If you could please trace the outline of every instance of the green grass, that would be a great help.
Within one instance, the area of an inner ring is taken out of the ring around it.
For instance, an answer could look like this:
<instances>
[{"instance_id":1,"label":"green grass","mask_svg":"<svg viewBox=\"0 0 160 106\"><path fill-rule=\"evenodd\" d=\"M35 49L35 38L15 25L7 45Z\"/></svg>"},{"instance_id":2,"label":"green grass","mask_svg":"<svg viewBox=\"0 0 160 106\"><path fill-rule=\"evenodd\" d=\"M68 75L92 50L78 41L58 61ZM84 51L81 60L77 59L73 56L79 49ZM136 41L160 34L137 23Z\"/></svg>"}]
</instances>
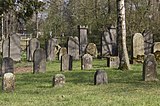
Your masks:
<instances>
[{"instance_id":1,"label":"green grass","mask_svg":"<svg viewBox=\"0 0 160 106\"><path fill-rule=\"evenodd\" d=\"M0 106L156 106L160 105L160 82L146 82L142 81L142 65L136 65L132 66L132 71L123 71L106 67L106 60L94 60L93 66L93 70L80 70L80 61L74 61L73 67L73 71L64 72L60 72L60 65L59 61L47 63L47 73L42 73L36 74L28 73L16 74L16 90L12 93L6 93L0 90ZM103 69L107 72L109 80L109 84L97 86L93 85L93 81L94 73L98 69ZM66 83L64 87L58 88L52 87L52 76L58 73L61 73L65 75L66 79ZM158 77L160 80L160 67L158 67L158 71L159 75ZM21 66L19 62L17 66ZM23 63L22 65L26 66ZM1 83L0 86L1 88Z\"/></svg>"}]
</instances>

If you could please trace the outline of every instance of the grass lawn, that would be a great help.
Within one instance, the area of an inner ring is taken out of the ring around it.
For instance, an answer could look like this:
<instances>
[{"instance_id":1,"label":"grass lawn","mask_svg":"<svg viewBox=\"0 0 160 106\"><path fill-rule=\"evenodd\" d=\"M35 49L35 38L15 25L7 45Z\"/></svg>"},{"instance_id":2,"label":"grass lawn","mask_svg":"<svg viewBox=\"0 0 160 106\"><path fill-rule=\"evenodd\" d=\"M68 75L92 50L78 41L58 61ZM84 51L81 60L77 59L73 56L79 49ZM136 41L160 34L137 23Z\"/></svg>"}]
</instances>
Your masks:
<instances>
[{"instance_id":1,"label":"grass lawn","mask_svg":"<svg viewBox=\"0 0 160 106\"><path fill-rule=\"evenodd\" d=\"M4 93L0 88L0 106L156 106L160 105L160 82L146 82L142 81L142 65L136 65L132 66L132 70L126 72L115 69L113 69L106 67L106 60L94 60L93 66L93 70L80 70L80 61L74 61L73 66L73 71L64 72L60 72L60 64L58 60L52 63L47 63L47 73L32 74L31 72L26 73L22 73L16 74L16 85L15 92L11 93ZM97 86L93 85L94 71L95 73L96 69L103 69L107 72L109 80L109 84ZM52 76L58 73L61 73L65 75L66 79L66 83L64 87L60 88L56 88L52 87ZM160 80L160 66L158 69L159 78ZM0 87L2 86L0 83Z\"/></svg>"}]
</instances>

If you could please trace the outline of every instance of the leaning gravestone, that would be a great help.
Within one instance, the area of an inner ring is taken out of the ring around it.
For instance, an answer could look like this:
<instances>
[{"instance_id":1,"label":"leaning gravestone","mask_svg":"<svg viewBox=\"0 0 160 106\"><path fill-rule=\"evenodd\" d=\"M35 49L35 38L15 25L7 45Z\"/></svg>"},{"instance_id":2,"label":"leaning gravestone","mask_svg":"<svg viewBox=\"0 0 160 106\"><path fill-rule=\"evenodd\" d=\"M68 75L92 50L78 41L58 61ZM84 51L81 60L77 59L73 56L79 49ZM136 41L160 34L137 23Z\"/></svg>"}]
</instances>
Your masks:
<instances>
[{"instance_id":1,"label":"leaning gravestone","mask_svg":"<svg viewBox=\"0 0 160 106\"><path fill-rule=\"evenodd\" d=\"M79 41L78 37L74 37L70 36L68 42L68 54L71 55L74 60L79 60Z\"/></svg>"},{"instance_id":2,"label":"leaning gravestone","mask_svg":"<svg viewBox=\"0 0 160 106\"><path fill-rule=\"evenodd\" d=\"M10 59L11 58L15 61L20 61L21 59L21 51L20 40L20 36L15 34L14 34L12 35L11 35L9 39L10 39L9 42L10 43L9 46L10 44L9 48L10 52L9 50L10 55Z\"/></svg>"},{"instance_id":3,"label":"leaning gravestone","mask_svg":"<svg viewBox=\"0 0 160 106\"><path fill-rule=\"evenodd\" d=\"M81 69L84 70L88 69L92 69L92 63L93 59L91 55L89 54L85 54L82 58L82 59L81 63L82 61L81 65Z\"/></svg>"},{"instance_id":4,"label":"leaning gravestone","mask_svg":"<svg viewBox=\"0 0 160 106\"><path fill-rule=\"evenodd\" d=\"M1 76L2 76L6 73L14 73L14 62L12 58L6 57L2 59L2 69Z\"/></svg>"},{"instance_id":5,"label":"leaning gravestone","mask_svg":"<svg viewBox=\"0 0 160 106\"><path fill-rule=\"evenodd\" d=\"M48 61L52 61L55 60L56 55L55 51L55 47L54 42L52 38L50 38L46 43L46 53L47 59Z\"/></svg>"},{"instance_id":6,"label":"leaning gravestone","mask_svg":"<svg viewBox=\"0 0 160 106\"><path fill-rule=\"evenodd\" d=\"M97 56L97 49L96 44L92 43L90 43L87 45L86 52L87 53L94 57L95 59Z\"/></svg>"},{"instance_id":7,"label":"leaning gravestone","mask_svg":"<svg viewBox=\"0 0 160 106\"><path fill-rule=\"evenodd\" d=\"M64 47L62 47L59 52L59 60L61 60L61 56L62 56L66 54L67 54L67 49Z\"/></svg>"},{"instance_id":8,"label":"leaning gravestone","mask_svg":"<svg viewBox=\"0 0 160 106\"><path fill-rule=\"evenodd\" d=\"M109 56L111 57L107 57L107 66L111 68L118 68L119 66L120 61L118 56Z\"/></svg>"},{"instance_id":9,"label":"leaning gravestone","mask_svg":"<svg viewBox=\"0 0 160 106\"><path fill-rule=\"evenodd\" d=\"M143 68L143 80L146 81L157 81L158 80L157 75L157 63L154 55L153 54L149 54L149 56L148 54L144 61Z\"/></svg>"},{"instance_id":10,"label":"leaning gravestone","mask_svg":"<svg viewBox=\"0 0 160 106\"><path fill-rule=\"evenodd\" d=\"M85 54L85 50L88 43L88 38L87 31L88 27L86 26L78 26L79 34L79 52L80 56L84 55Z\"/></svg>"},{"instance_id":11,"label":"leaning gravestone","mask_svg":"<svg viewBox=\"0 0 160 106\"><path fill-rule=\"evenodd\" d=\"M15 75L12 73L5 73L2 79L2 90L8 92L13 92L15 88Z\"/></svg>"},{"instance_id":12,"label":"leaning gravestone","mask_svg":"<svg viewBox=\"0 0 160 106\"><path fill-rule=\"evenodd\" d=\"M66 54L62 56L61 59L61 71L72 70L72 56L71 56L67 54Z\"/></svg>"},{"instance_id":13,"label":"leaning gravestone","mask_svg":"<svg viewBox=\"0 0 160 106\"><path fill-rule=\"evenodd\" d=\"M101 51L102 49L101 54L102 57L112 56L116 56L117 54L117 36L116 27L112 26L109 28L108 29L108 30L104 32L104 33L101 37L101 42L102 46L101 44Z\"/></svg>"},{"instance_id":14,"label":"leaning gravestone","mask_svg":"<svg viewBox=\"0 0 160 106\"><path fill-rule=\"evenodd\" d=\"M108 78L106 72L102 70L97 70L94 75L94 85L107 84L108 82Z\"/></svg>"},{"instance_id":15,"label":"leaning gravestone","mask_svg":"<svg viewBox=\"0 0 160 106\"><path fill-rule=\"evenodd\" d=\"M132 59L133 63L143 63L144 59L144 39L141 33L136 33L133 37L133 45L132 50L133 48L133 52L132 56L133 55L132 57L133 61Z\"/></svg>"},{"instance_id":16,"label":"leaning gravestone","mask_svg":"<svg viewBox=\"0 0 160 106\"><path fill-rule=\"evenodd\" d=\"M40 43L37 38L32 38L29 42L29 52L26 53L29 53L29 61L33 61L33 55L35 50L40 48Z\"/></svg>"},{"instance_id":17,"label":"leaning gravestone","mask_svg":"<svg viewBox=\"0 0 160 106\"><path fill-rule=\"evenodd\" d=\"M57 74L53 77L52 84L54 87L60 87L64 86L65 82L65 76L62 74Z\"/></svg>"},{"instance_id":18,"label":"leaning gravestone","mask_svg":"<svg viewBox=\"0 0 160 106\"><path fill-rule=\"evenodd\" d=\"M44 50L40 48L41 49L36 49L34 53L33 62L33 73L43 72L43 74L46 70L46 55Z\"/></svg>"},{"instance_id":19,"label":"leaning gravestone","mask_svg":"<svg viewBox=\"0 0 160 106\"><path fill-rule=\"evenodd\" d=\"M8 38L4 40L2 44L2 53L3 59L5 57L9 57L9 39Z\"/></svg>"}]
</instances>

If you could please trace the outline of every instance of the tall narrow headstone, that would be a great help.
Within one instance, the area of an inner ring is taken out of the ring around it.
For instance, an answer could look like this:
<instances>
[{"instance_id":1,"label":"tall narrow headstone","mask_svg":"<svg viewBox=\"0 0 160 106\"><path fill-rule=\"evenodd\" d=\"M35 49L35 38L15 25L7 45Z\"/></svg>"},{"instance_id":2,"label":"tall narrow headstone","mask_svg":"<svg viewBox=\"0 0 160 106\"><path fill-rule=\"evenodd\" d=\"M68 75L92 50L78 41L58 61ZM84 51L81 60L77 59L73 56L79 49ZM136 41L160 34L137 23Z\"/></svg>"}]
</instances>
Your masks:
<instances>
[{"instance_id":1,"label":"tall narrow headstone","mask_svg":"<svg viewBox=\"0 0 160 106\"><path fill-rule=\"evenodd\" d=\"M117 47L117 37L116 28L113 26L112 26L108 28L107 31L106 30L102 36L101 41L101 48L102 52L101 50L101 56L103 57L112 56L116 56L117 54L117 50L118 52Z\"/></svg>"},{"instance_id":2,"label":"tall narrow headstone","mask_svg":"<svg viewBox=\"0 0 160 106\"><path fill-rule=\"evenodd\" d=\"M157 63L154 55L153 54L149 54L149 56L148 54L144 61L143 68L143 80L146 81L157 81L158 80L157 73Z\"/></svg>"},{"instance_id":3,"label":"tall narrow headstone","mask_svg":"<svg viewBox=\"0 0 160 106\"><path fill-rule=\"evenodd\" d=\"M55 60L56 57L55 48L54 42L52 38L48 39L48 41L46 43L46 53L47 59L48 61L52 61Z\"/></svg>"},{"instance_id":4,"label":"tall narrow headstone","mask_svg":"<svg viewBox=\"0 0 160 106\"><path fill-rule=\"evenodd\" d=\"M81 64L81 69L83 70L92 69L92 63L93 59L91 55L90 54L86 54L82 57Z\"/></svg>"},{"instance_id":5,"label":"tall narrow headstone","mask_svg":"<svg viewBox=\"0 0 160 106\"><path fill-rule=\"evenodd\" d=\"M33 73L36 73L40 72L44 73L46 70L46 55L44 50L40 48L41 49L36 49L34 53L33 62Z\"/></svg>"},{"instance_id":6,"label":"tall narrow headstone","mask_svg":"<svg viewBox=\"0 0 160 106\"><path fill-rule=\"evenodd\" d=\"M62 47L59 52L59 60L61 60L61 56L62 56L66 54L67 54L67 49L64 47Z\"/></svg>"},{"instance_id":7,"label":"tall narrow headstone","mask_svg":"<svg viewBox=\"0 0 160 106\"><path fill-rule=\"evenodd\" d=\"M70 36L68 42L68 54L71 55L74 60L79 60L79 41L78 37L74 37Z\"/></svg>"},{"instance_id":8,"label":"tall narrow headstone","mask_svg":"<svg viewBox=\"0 0 160 106\"><path fill-rule=\"evenodd\" d=\"M10 52L9 47L9 39L8 38L4 40L2 44L2 53L3 59L5 57L9 57L9 50Z\"/></svg>"},{"instance_id":9,"label":"tall narrow headstone","mask_svg":"<svg viewBox=\"0 0 160 106\"><path fill-rule=\"evenodd\" d=\"M96 44L92 43L90 43L87 45L86 52L87 53L94 57L95 59L97 57L98 53L97 49Z\"/></svg>"},{"instance_id":10,"label":"tall narrow headstone","mask_svg":"<svg viewBox=\"0 0 160 106\"><path fill-rule=\"evenodd\" d=\"M88 38L87 31L88 27L86 26L78 26L79 34L79 52L80 56L84 55L85 54L85 50L88 43Z\"/></svg>"},{"instance_id":11,"label":"tall narrow headstone","mask_svg":"<svg viewBox=\"0 0 160 106\"><path fill-rule=\"evenodd\" d=\"M62 56L61 59L61 71L73 70L72 69L72 56L71 56L67 54L66 54Z\"/></svg>"},{"instance_id":12,"label":"tall narrow headstone","mask_svg":"<svg viewBox=\"0 0 160 106\"><path fill-rule=\"evenodd\" d=\"M40 48L40 43L37 38L32 38L29 42L29 61L33 61L33 55L35 50Z\"/></svg>"},{"instance_id":13,"label":"tall narrow headstone","mask_svg":"<svg viewBox=\"0 0 160 106\"><path fill-rule=\"evenodd\" d=\"M132 47L133 51L132 58L133 63L143 63L144 59L144 39L141 33L135 33L135 35L133 37L133 42Z\"/></svg>"}]
</instances>

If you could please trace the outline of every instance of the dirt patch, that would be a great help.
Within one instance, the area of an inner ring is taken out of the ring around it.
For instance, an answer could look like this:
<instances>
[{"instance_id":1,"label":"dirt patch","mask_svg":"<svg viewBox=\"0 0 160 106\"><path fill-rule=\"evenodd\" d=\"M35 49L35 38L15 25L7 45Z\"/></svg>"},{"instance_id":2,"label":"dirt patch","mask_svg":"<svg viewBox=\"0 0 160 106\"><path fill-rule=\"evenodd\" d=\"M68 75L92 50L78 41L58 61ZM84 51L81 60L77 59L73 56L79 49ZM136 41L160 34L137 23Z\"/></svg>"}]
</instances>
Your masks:
<instances>
[{"instance_id":1,"label":"dirt patch","mask_svg":"<svg viewBox=\"0 0 160 106\"><path fill-rule=\"evenodd\" d=\"M32 72L32 67L16 67L15 69L15 73L23 73Z\"/></svg>"}]
</instances>

